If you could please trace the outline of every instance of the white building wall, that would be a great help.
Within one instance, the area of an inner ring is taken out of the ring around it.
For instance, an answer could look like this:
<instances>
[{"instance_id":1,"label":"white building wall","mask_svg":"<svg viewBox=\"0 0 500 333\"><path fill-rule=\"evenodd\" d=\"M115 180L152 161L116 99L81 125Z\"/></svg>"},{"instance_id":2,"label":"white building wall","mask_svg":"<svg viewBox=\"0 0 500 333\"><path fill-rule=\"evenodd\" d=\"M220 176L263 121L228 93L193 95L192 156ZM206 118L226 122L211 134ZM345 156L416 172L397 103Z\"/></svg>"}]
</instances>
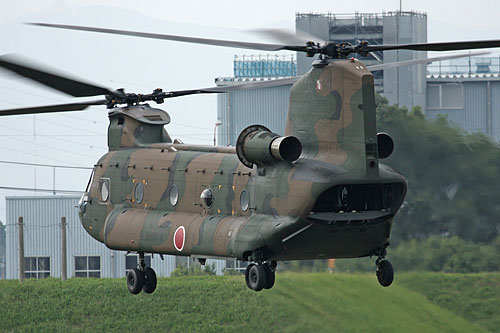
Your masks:
<instances>
[{"instance_id":1,"label":"white building wall","mask_svg":"<svg viewBox=\"0 0 500 333\"><path fill-rule=\"evenodd\" d=\"M17 224L19 215L24 217L24 237L25 257L40 256L50 257L50 277L61 277L61 232L60 225L61 217L65 215L67 222L67 248L68 268L67 277L75 277L75 256L101 256L101 277L125 277L125 252L111 250L87 234L81 225L76 207L79 199L77 196L58 196L6 197L7 212L6 231L6 256L7 260L6 275L7 279L15 279L19 278L18 255L18 229ZM159 255L153 255L152 267L160 277L168 277L176 266L175 256L165 255L162 261ZM222 268L218 268L218 273L222 274Z\"/></svg>"}]
</instances>

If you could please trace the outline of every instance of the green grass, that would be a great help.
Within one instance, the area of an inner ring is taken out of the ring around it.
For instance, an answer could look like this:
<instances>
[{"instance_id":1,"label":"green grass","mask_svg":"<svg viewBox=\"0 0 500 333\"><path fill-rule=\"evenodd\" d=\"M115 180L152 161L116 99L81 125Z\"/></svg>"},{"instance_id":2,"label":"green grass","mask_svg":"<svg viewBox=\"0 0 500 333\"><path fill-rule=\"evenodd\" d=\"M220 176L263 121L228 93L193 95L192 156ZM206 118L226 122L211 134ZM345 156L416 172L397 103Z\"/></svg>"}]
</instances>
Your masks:
<instances>
[{"instance_id":1,"label":"green grass","mask_svg":"<svg viewBox=\"0 0 500 333\"><path fill-rule=\"evenodd\" d=\"M483 327L492 332L500 332L500 273L456 274L426 273L406 273L398 277L398 283L403 286L412 290L417 291L425 296L434 303L455 313Z\"/></svg>"},{"instance_id":2,"label":"green grass","mask_svg":"<svg viewBox=\"0 0 500 333\"><path fill-rule=\"evenodd\" d=\"M418 274L399 274L394 284L388 288L379 287L374 275L344 274L312 274L278 273L275 287L271 290L256 293L247 289L242 276L215 277L211 276L170 278L160 279L158 288L154 294L130 295L126 289L124 279L73 279L63 282L57 279L37 280L28 280L21 285L16 281L0 281L0 331L180 331L184 332L215 331L227 331L334 332L423 332L466 332L499 331L500 296L499 292L500 274L451 275L422 273Z\"/></svg>"}]
</instances>

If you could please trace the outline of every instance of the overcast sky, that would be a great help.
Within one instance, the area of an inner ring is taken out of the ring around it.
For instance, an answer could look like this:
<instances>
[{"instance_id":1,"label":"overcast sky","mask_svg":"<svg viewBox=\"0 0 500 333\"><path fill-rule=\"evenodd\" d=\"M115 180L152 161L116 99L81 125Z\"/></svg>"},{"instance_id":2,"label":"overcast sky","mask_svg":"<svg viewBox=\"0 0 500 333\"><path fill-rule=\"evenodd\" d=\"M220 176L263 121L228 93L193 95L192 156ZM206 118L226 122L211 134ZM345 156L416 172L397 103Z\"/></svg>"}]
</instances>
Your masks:
<instances>
[{"instance_id":1,"label":"overcast sky","mask_svg":"<svg viewBox=\"0 0 500 333\"><path fill-rule=\"evenodd\" d=\"M215 77L232 75L232 61L235 54L260 54L243 50L191 45L179 43L42 28L23 25L22 22L44 22L89 25L113 28L226 39L242 39L252 41L265 41L247 31L259 28L295 28L294 17L296 12L339 13L395 11L399 9L400 1L300 1L296 0L280 1L171 1L93 0L67 1L22 0L3 2L0 14L0 54L16 53L45 65L114 89L123 87L132 92L147 93L158 87L168 90L186 89L213 86ZM106 151L107 112L105 108L93 107L87 111L53 115L2 117L0 121L0 160L91 167ZM499 3L485 0L467 1L403 0L403 9L428 13L428 41L436 41L500 38ZM173 124L166 127L174 138L180 138L187 143L211 143L213 139L213 125L216 121L216 96L193 96L167 101L162 107L170 113ZM71 101L69 96L46 89L4 72L0 72L0 109ZM53 170L49 168L37 168L0 164L0 186L31 187L53 188ZM73 190L84 190L90 172L56 169L55 188ZM5 221L5 195L32 195L33 193L0 190L0 220Z\"/></svg>"}]
</instances>

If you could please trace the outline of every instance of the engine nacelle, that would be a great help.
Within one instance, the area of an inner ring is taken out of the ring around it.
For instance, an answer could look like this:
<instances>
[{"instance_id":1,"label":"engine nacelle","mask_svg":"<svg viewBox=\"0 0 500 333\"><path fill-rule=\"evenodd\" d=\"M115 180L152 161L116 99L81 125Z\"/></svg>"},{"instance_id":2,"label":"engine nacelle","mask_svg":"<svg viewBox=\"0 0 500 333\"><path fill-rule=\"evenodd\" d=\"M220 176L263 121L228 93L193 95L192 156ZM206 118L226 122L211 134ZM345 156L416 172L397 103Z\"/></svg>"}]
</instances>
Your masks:
<instances>
[{"instance_id":1,"label":"engine nacelle","mask_svg":"<svg viewBox=\"0 0 500 333\"><path fill-rule=\"evenodd\" d=\"M261 125L253 125L244 129L240 134L236 143L236 150L239 160L247 167L252 168L254 163L260 166L268 165L278 161L283 161L292 162L298 159L302 152L302 147L300 142L296 137L290 136L280 136L272 132L267 128Z\"/></svg>"},{"instance_id":2,"label":"engine nacelle","mask_svg":"<svg viewBox=\"0 0 500 333\"><path fill-rule=\"evenodd\" d=\"M394 141L387 133L381 132L377 134L378 155L379 159L384 159L390 156L392 153L394 149Z\"/></svg>"}]
</instances>

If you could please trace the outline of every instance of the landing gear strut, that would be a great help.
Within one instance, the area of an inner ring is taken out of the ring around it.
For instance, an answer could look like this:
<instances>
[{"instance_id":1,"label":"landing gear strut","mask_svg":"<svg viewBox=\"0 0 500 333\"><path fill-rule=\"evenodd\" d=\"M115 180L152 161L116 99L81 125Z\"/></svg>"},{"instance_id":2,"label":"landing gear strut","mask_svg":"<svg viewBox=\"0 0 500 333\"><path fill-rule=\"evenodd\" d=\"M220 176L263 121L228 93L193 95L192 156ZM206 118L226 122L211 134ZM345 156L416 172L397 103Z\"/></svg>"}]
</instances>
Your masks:
<instances>
[{"instance_id":1,"label":"landing gear strut","mask_svg":"<svg viewBox=\"0 0 500 333\"><path fill-rule=\"evenodd\" d=\"M387 287L391 285L393 281L394 277L394 272L392 264L387 260L385 259L386 253L386 248L380 251L379 255L376 261L376 272L377 278L379 282L382 286Z\"/></svg>"},{"instance_id":2,"label":"landing gear strut","mask_svg":"<svg viewBox=\"0 0 500 333\"><path fill-rule=\"evenodd\" d=\"M270 289L274 286L275 278L275 272L277 264L275 260L270 262L262 262L252 263L248 265L245 274L245 278L247 286L251 289L255 291L260 291L263 289Z\"/></svg>"},{"instance_id":3,"label":"landing gear strut","mask_svg":"<svg viewBox=\"0 0 500 333\"><path fill-rule=\"evenodd\" d=\"M157 284L157 279L155 271L151 267L146 267L144 259L144 253L140 251L139 256L139 264L137 268L134 268L128 271L127 276L127 286L129 291L133 294L139 294L142 290L146 293L151 293L155 291Z\"/></svg>"}]
</instances>

